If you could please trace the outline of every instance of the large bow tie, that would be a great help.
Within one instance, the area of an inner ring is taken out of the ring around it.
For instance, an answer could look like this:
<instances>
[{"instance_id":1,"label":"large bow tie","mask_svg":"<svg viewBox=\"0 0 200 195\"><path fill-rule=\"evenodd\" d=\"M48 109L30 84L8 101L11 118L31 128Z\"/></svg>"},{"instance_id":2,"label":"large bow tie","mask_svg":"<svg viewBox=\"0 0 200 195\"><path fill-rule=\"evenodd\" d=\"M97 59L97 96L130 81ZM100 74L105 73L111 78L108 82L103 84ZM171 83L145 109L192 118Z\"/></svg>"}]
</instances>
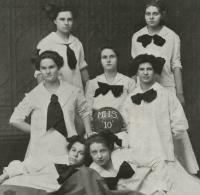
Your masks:
<instances>
[{"instance_id":1,"label":"large bow tie","mask_svg":"<svg viewBox=\"0 0 200 195\"><path fill-rule=\"evenodd\" d=\"M152 101L157 97L157 92L153 89L151 89L149 90L144 93L138 93L135 95L131 96L132 102L138 105L142 103L141 102L143 99L145 102L149 102L148 103Z\"/></svg>"},{"instance_id":2,"label":"large bow tie","mask_svg":"<svg viewBox=\"0 0 200 195\"><path fill-rule=\"evenodd\" d=\"M165 44L166 40L160 36L156 34L152 36L147 34L145 34L137 38L137 42L141 42L143 46L144 47L145 47L149 44L151 43L152 39L153 39L154 44L161 47L162 46Z\"/></svg>"},{"instance_id":3,"label":"large bow tie","mask_svg":"<svg viewBox=\"0 0 200 195\"><path fill-rule=\"evenodd\" d=\"M121 85L110 85L105 83L99 82L98 83L99 88L97 89L96 90L94 96L95 97L96 97L101 94L104 95L108 93L110 91L112 92L115 97L117 97L121 96L121 95L123 92L123 86Z\"/></svg>"},{"instance_id":4,"label":"large bow tie","mask_svg":"<svg viewBox=\"0 0 200 195\"><path fill-rule=\"evenodd\" d=\"M77 170L73 165L59 164L55 164L56 169L59 175L59 178L57 180L59 184L63 184L66 180L76 172L77 172Z\"/></svg>"},{"instance_id":5,"label":"large bow tie","mask_svg":"<svg viewBox=\"0 0 200 195\"><path fill-rule=\"evenodd\" d=\"M125 161L124 160L119 169L119 171L116 177L104 177L104 179L110 190L111 189L115 189L120 178L121 179L127 179L131 177L132 177L135 172L129 164L130 163L128 163Z\"/></svg>"},{"instance_id":6,"label":"large bow tie","mask_svg":"<svg viewBox=\"0 0 200 195\"><path fill-rule=\"evenodd\" d=\"M53 128L57 130L59 132L64 136L67 137L67 132L65 124L63 112L59 102L58 101L58 96L54 94L51 96L51 100L48 106L47 115L47 128L46 126L47 131L51 128Z\"/></svg>"},{"instance_id":7,"label":"large bow tie","mask_svg":"<svg viewBox=\"0 0 200 195\"><path fill-rule=\"evenodd\" d=\"M69 44L66 44L67 48L67 58L68 64L70 68L70 69L74 70L76 68L77 60L74 52L69 46Z\"/></svg>"}]
</instances>

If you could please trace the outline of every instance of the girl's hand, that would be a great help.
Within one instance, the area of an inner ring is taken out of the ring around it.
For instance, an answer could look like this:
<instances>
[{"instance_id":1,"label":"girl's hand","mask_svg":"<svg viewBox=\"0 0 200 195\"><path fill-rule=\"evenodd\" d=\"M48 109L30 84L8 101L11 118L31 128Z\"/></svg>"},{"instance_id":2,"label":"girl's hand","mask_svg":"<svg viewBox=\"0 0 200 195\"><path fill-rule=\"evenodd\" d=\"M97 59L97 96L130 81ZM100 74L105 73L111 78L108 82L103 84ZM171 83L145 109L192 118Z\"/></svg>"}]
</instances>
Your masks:
<instances>
[{"instance_id":1,"label":"girl's hand","mask_svg":"<svg viewBox=\"0 0 200 195\"><path fill-rule=\"evenodd\" d=\"M92 132L94 131L86 133L85 132L84 138L86 139L92 135L95 134L97 134L97 132Z\"/></svg>"}]
</instances>

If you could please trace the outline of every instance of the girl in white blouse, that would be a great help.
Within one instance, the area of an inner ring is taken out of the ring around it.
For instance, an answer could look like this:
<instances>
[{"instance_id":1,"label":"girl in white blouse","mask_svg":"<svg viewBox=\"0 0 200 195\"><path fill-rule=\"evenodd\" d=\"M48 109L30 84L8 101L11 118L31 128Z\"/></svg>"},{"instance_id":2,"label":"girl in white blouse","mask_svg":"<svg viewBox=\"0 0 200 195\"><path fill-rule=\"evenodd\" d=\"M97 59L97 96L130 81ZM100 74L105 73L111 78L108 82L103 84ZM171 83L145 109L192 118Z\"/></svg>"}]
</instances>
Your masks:
<instances>
[{"instance_id":1,"label":"girl in white blouse","mask_svg":"<svg viewBox=\"0 0 200 195\"><path fill-rule=\"evenodd\" d=\"M62 163L66 162L67 153L66 148L67 143L66 138L77 134L74 123L75 113L77 112L82 118L85 128L87 134L90 134L91 131L89 117L89 113L86 101L83 94L82 90L58 79L59 70L63 65L63 58L57 53L53 51L46 51L40 54L35 62L37 70L40 70L43 81L31 91L27 93L25 97L15 109L10 119L10 124L24 132L30 133L30 140L27 152L26 157L32 157L36 158L47 154L53 156L55 163ZM25 121L26 117L31 114L31 124L29 124Z\"/></svg>"},{"instance_id":2,"label":"girl in white blouse","mask_svg":"<svg viewBox=\"0 0 200 195\"><path fill-rule=\"evenodd\" d=\"M112 107L120 111L123 103L127 96L135 87L135 81L132 79L122 74L117 71L118 57L118 55L116 51L113 47L108 46L101 48L100 56L101 64L103 68L104 73L91 80L88 81L86 88L86 99L88 103L90 110L91 115L93 110L95 110L99 109L103 107L108 107L106 106Z\"/></svg>"},{"instance_id":3,"label":"girl in white blouse","mask_svg":"<svg viewBox=\"0 0 200 195\"><path fill-rule=\"evenodd\" d=\"M158 82L177 96L182 105L186 104L185 103L183 92L182 79L182 75L181 71L182 67L180 59L180 39L178 35L173 31L163 24L164 10L163 6L160 0L149 0L145 7L145 16L146 26L137 32L133 34L132 41L132 45L131 54L133 58L140 54L144 54L146 53L156 55L164 58L166 62L165 63L161 74L159 78ZM175 152L179 160L184 167L191 173L196 174L199 170L189 137L186 131L181 140L174 140L175 146Z\"/></svg>"}]
</instances>

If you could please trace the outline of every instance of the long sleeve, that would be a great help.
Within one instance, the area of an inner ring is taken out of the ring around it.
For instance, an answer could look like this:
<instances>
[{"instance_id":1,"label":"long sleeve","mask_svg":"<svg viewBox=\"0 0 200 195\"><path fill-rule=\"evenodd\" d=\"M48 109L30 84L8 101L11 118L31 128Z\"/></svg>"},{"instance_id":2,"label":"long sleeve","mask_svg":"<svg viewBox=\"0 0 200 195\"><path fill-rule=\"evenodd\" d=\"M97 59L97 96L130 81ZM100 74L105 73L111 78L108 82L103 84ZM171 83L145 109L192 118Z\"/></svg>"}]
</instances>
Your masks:
<instances>
[{"instance_id":1,"label":"long sleeve","mask_svg":"<svg viewBox=\"0 0 200 195\"><path fill-rule=\"evenodd\" d=\"M85 95L89 109L90 115L92 115L92 111L94 100L94 88L91 81L89 80L86 84L86 91Z\"/></svg>"},{"instance_id":2,"label":"long sleeve","mask_svg":"<svg viewBox=\"0 0 200 195\"><path fill-rule=\"evenodd\" d=\"M86 64L85 57L83 47L81 43L80 44L80 54L79 61L80 59L79 64L79 69L83 69L83 68L87 67L87 62Z\"/></svg>"},{"instance_id":3,"label":"long sleeve","mask_svg":"<svg viewBox=\"0 0 200 195\"><path fill-rule=\"evenodd\" d=\"M80 90L78 90L76 100L76 109L82 119L83 119L89 115L89 110L88 105L84 96L83 92Z\"/></svg>"},{"instance_id":4,"label":"long sleeve","mask_svg":"<svg viewBox=\"0 0 200 195\"><path fill-rule=\"evenodd\" d=\"M180 57L181 59L180 48L180 40L179 36L175 34L174 40L173 53L172 51L171 66L172 70L175 68L182 68L181 62Z\"/></svg>"},{"instance_id":5,"label":"long sleeve","mask_svg":"<svg viewBox=\"0 0 200 195\"><path fill-rule=\"evenodd\" d=\"M31 106L31 101L29 95L26 95L24 99L19 103L17 107L15 107L14 111L10 119L10 123L16 123L23 122L28 115L30 114L33 109L32 104Z\"/></svg>"},{"instance_id":6,"label":"long sleeve","mask_svg":"<svg viewBox=\"0 0 200 195\"><path fill-rule=\"evenodd\" d=\"M169 109L171 130L173 134L181 134L185 132L188 128L188 123L183 109L179 101L175 95L176 94L169 93L168 97L169 99Z\"/></svg>"},{"instance_id":7,"label":"long sleeve","mask_svg":"<svg viewBox=\"0 0 200 195\"><path fill-rule=\"evenodd\" d=\"M136 35L134 34L132 38L131 50L131 54L132 58L135 58L137 56L135 44L136 42Z\"/></svg>"}]
</instances>

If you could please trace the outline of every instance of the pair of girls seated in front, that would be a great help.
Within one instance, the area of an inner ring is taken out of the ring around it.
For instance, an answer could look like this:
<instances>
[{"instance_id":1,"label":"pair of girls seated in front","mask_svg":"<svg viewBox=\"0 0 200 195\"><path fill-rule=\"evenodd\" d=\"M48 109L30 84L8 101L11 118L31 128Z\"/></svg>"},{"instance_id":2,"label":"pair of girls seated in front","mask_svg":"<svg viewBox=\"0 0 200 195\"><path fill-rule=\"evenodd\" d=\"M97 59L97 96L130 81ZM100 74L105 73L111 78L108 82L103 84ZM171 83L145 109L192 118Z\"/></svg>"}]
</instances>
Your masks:
<instances>
[{"instance_id":1,"label":"pair of girls seated in front","mask_svg":"<svg viewBox=\"0 0 200 195\"><path fill-rule=\"evenodd\" d=\"M27 158L23 161L14 160L6 167L4 169L3 173L0 177L0 182L4 185L16 185L36 188L45 190L49 192L57 191L57 194L63 194L73 189L71 188L78 190L81 183L84 187L84 190L90 194L90 191L96 191L95 193L96 195L98 190L102 190L101 188L109 192L109 189L114 190L118 189L118 181L122 178L128 178L134 176L134 169L128 162L124 161L120 167L119 170L114 168L111 158L111 153L114 148L114 142L121 146L122 142L117 136L113 134L109 131L104 131L97 134L92 135L86 140L79 136L73 136L67 139L69 143L68 148L68 161L64 164L56 164L47 156L41 156L41 158ZM96 183L92 185L90 181L88 184L90 185L84 184L83 180L81 179L80 174L88 181L95 180ZM77 186L75 188L71 183L75 180L72 178L75 178ZM84 166L87 165L91 164L89 169ZM97 185L100 189L96 189L95 185ZM126 194L128 192L121 192ZM63 186L60 188L61 184Z\"/></svg>"}]
</instances>

